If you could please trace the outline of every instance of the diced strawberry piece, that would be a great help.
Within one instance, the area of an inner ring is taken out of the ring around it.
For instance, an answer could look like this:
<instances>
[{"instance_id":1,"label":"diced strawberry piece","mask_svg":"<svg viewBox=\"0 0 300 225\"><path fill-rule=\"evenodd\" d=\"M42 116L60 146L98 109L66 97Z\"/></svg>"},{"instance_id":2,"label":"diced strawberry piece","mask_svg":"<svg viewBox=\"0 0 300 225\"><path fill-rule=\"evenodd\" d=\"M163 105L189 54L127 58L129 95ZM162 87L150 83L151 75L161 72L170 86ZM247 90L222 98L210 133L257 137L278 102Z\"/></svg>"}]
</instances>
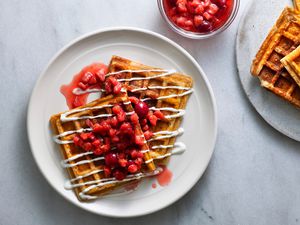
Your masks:
<instances>
[{"instance_id":1,"label":"diced strawberry piece","mask_svg":"<svg viewBox=\"0 0 300 225\"><path fill-rule=\"evenodd\" d=\"M138 151L134 149L133 149L130 154L131 158L133 159L137 158Z\"/></svg>"},{"instance_id":2,"label":"diced strawberry piece","mask_svg":"<svg viewBox=\"0 0 300 225\"><path fill-rule=\"evenodd\" d=\"M136 164L131 164L133 165L128 166L128 172L132 173L136 173L138 169L138 168Z\"/></svg>"},{"instance_id":3,"label":"diced strawberry piece","mask_svg":"<svg viewBox=\"0 0 300 225\"><path fill-rule=\"evenodd\" d=\"M126 173L125 172L118 169L113 172L114 177L118 180L122 180L126 177Z\"/></svg>"},{"instance_id":4,"label":"diced strawberry piece","mask_svg":"<svg viewBox=\"0 0 300 225\"><path fill-rule=\"evenodd\" d=\"M211 4L208 9L207 12L212 15L216 14L218 12L219 8L217 5L213 4Z\"/></svg>"},{"instance_id":5,"label":"diced strawberry piece","mask_svg":"<svg viewBox=\"0 0 300 225\"><path fill-rule=\"evenodd\" d=\"M154 112L154 114L157 118L161 120L165 119L165 117L163 113L159 110L158 110Z\"/></svg>"},{"instance_id":6,"label":"diced strawberry piece","mask_svg":"<svg viewBox=\"0 0 300 225\"><path fill-rule=\"evenodd\" d=\"M148 125L147 124L147 119L142 119L140 122L142 126Z\"/></svg>"},{"instance_id":7,"label":"diced strawberry piece","mask_svg":"<svg viewBox=\"0 0 300 225\"><path fill-rule=\"evenodd\" d=\"M144 136L146 140L152 139L150 138L154 135L153 134L152 132L148 130L149 131L144 132Z\"/></svg>"},{"instance_id":8,"label":"diced strawberry piece","mask_svg":"<svg viewBox=\"0 0 300 225\"><path fill-rule=\"evenodd\" d=\"M187 27L189 27L193 26L193 24L192 20L187 20L185 23L186 28Z\"/></svg>"},{"instance_id":9,"label":"diced strawberry piece","mask_svg":"<svg viewBox=\"0 0 300 225\"><path fill-rule=\"evenodd\" d=\"M100 147L103 152L109 152L110 150L111 149L109 144L105 144Z\"/></svg>"},{"instance_id":10,"label":"diced strawberry piece","mask_svg":"<svg viewBox=\"0 0 300 225\"><path fill-rule=\"evenodd\" d=\"M195 16L194 19L194 23L196 27L200 26L203 22L203 20L204 20L202 16L198 15L199 16Z\"/></svg>"},{"instance_id":11,"label":"diced strawberry piece","mask_svg":"<svg viewBox=\"0 0 300 225\"><path fill-rule=\"evenodd\" d=\"M88 151L92 150L93 147L91 143L89 142L85 142L83 145L83 149L86 151Z\"/></svg>"},{"instance_id":12,"label":"diced strawberry piece","mask_svg":"<svg viewBox=\"0 0 300 225\"><path fill-rule=\"evenodd\" d=\"M81 77L81 81L85 84L87 84L93 75L91 72L87 72Z\"/></svg>"},{"instance_id":13,"label":"diced strawberry piece","mask_svg":"<svg viewBox=\"0 0 300 225\"><path fill-rule=\"evenodd\" d=\"M129 99L132 104L136 104L141 101L137 98L133 96L132 96L130 97L129 98Z\"/></svg>"},{"instance_id":14,"label":"diced strawberry piece","mask_svg":"<svg viewBox=\"0 0 300 225\"><path fill-rule=\"evenodd\" d=\"M118 114L122 111L123 111L122 107L119 105L115 105L112 109L112 110L114 114Z\"/></svg>"},{"instance_id":15,"label":"diced strawberry piece","mask_svg":"<svg viewBox=\"0 0 300 225\"><path fill-rule=\"evenodd\" d=\"M140 146L144 145L144 138L142 136L136 135L135 138L135 143Z\"/></svg>"},{"instance_id":16,"label":"diced strawberry piece","mask_svg":"<svg viewBox=\"0 0 300 225\"><path fill-rule=\"evenodd\" d=\"M148 125L144 125L142 128L143 131L145 131L149 130L149 126Z\"/></svg>"},{"instance_id":17,"label":"diced strawberry piece","mask_svg":"<svg viewBox=\"0 0 300 225\"><path fill-rule=\"evenodd\" d=\"M118 136L113 136L111 139L112 142L114 143L118 143L120 140Z\"/></svg>"},{"instance_id":18,"label":"diced strawberry piece","mask_svg":"<svg viewBox=\"0 0 300 225\"><path fill-rule=\"evenodd\" d=\"M114 86L115 86L119 83L115 77L111 76L108 78L108 81Z\"/></svg>"},{"instance_id":19,"label":"diced strawberry piece","mask_svg":"<svg viewBox=\"0 0 300 225\"><path fill-rule=\"evenodd\" d=\"M202 4L200 2L200 0L193 0L190 5L194 7L195 9L198 5Z\"/></svg>"},{"instance_id":20,"label":"diced strawberry piece","mask_svg":"<svg viewBox=\"0 0 300 225\"><path fill-rule=\"evenodd\" d=\"M177 11L176 7L174 7L170 9L169 14L171 17L175 15L176 15Z\"/></svg>"},{"instance_id":21,"label":"diced strawberry piece","mask_svg":"<svg viewBox=\"0 0 300 225\"><path fill-rule=\"evenodd\" d=\"M118 115L117 113L117 118L119 122L121 122L125 121L126 115L124 111L122 110Z\"/></svg>"},{"instance_id":22,"label":"diced strawberry piece","mask_svg":"<svg viewBox=\"0 0 300 225\"><path fill-rule=\"evenodd\" d=\"M134 160L134 162L138 167L140 169L143 162L143 159L142 158L138 158Z\"/></svg>"},{"instance_id":23,"label":"diced strawberry piece","mask_svg":"<svg viewBox=\"0 0 300 225\"><path fill-rule=\"evenodd\" d=\"M80 136L81 139L85 141L86 140L87 140L89 136L88 137L88 133L81 133Z\"/></svg>"},{"instance_id":24,"label":"diced strawberry piece","mask_svg":"<svg viewBox=\"0 0 300 225\"><path fill-rule=\"evenodd\" d=\"M202 0L201 4L206 8L207 7L211 4L211 1L209 0Z\"/></svg>"},{"instance_id":25,"label":"diced strawberry piece","mask_svg":"<svg viewBox=\"0 0 300 225\"><path fill-rule=\"evenodd\" d=\"M103 154L103 150L99 147L98 147L94 149L93 152L94 154L98 156Z\"/></svg>"},{"instance_id":26,"label":"diced strawberry piece","mask_svg":"<svg viewBox=\"0 0 300 225\"><path fill-rule=\"evenodd\" d=\"M97 83L97 79L95 75L92 74L92 77L89 79L88 84L91 85L96 84Z\"/></svg>"},{"instance_id":27,"label":"diced strawberry piece","mask_svg":"<svg viewBox=\"0 0 300 225\"><path fill-rule=\"evenodd\" d=\"M155 115L151 115L147 117L149 118L148 119L151 125L156 126L158 118L157 120L157 117Z\"/></svg>"},{"instance_id":28,"label":"diced strawberry piece","mask_svg":"<svg viewBox=\"0 0 300 225\"><path fill-rule=\"evenodd\" d=\"M111 169L107 166L105 166L103 170L104 172L104 174L106 178L111 176Z\"/></svg>"},{"instance_id":29,"label":"diced strawberry piece","mask_svg":"<svg viewBox=\"0 0 300 225\"><path fill-rule=\"evenodd\" d=\"M114 87L113 89L113 93L115 94L119 94L121 91L122 87L121 83L118 82Z\"/></svg>"},{"instance_id":30,"label":"diced strawberry piece","mask_svg":"<svg viewBox=\"0 0 300 225\"><path fill-rule=\"evenodd\" d=\"M200 4L195 8L195 13L198 14L202 15L204 12L204 6Z\"/></svg>"},{"instance_id":31,"label":"diced strawberry piece","mask_svg":"<svg viewBox=\"0 0 300 225\"><path fill-rule=\"evenodd\" d=\"M187 12L187 8L185 3L179 3L178 5L177 3L177 8L178 12L183 13Z\"/></svg>"},{"instance_id":32,"label":"diced strawberry piece","mask_svg":"<svg viewBox=\"0 0 300 225\"><path fill-rule=\"evenodd\" d=\"M136 125L137 123L138 125L139 119L139 118L137 114L135 113L133 114L132 114L130 118L132 123Z\"/></svg>"},{"instance_id":33,"label":"diced strawberry piece","mask_svg":"<svg viewBox=\"0 0 300 225\"><path fill-rule=\"evenodd\" d=\"M79 136L77 135L73 137L73 141L76 146L80 146L80 144L79 144L81 140Z\"/></svg>"},{"instance_id":34,"label":"diced strawberry piece","mask_svg":"<svg viewBox=\"0 0 300 225\"><path fill-rule=\"evenodd\" d=\"M120 127L120 129L119 129L122 135L123 134L133 134L133 129L130 123L126 122L124 122Z\"/></svg>"},{"instance_id":35,"label":"diced strawberry piece","mask_svg":"<svg viewBox=\"0 0 300 225\"><path fill-rule=\"evenodd\" d=\"M141 158L142 159L144 155L142 152L138 151L137 156L137 158Z\"/></svg>"},{"instance_id":36,"label":"diced strawberry piece","mask_svg":"<svg viewBox=\"0 0 300 225\"><path fill-rule=\"evenodd\" d=\"M108 133L110 137L112 137L116 135L117 131L114 129L110 129Z\"/></svg>"},{"instance_id":37,"label":"diced strawberry piece","mask_svg":"<svg viewBox=\"0 0 300 225\"><path fill-rule=\"evenodd\" d=\"M188 20L184 17L181 16L177 18L176 21L177 25L180 26L184 26L186 21Z\"/></svg>"},{"instance_id":38,"label":"diced strawberry piece","mask_svg":"<svg viewBox=\"0 0 300 225\"><path fill-rule=\"evenodd\" d=\"M117 116L116 118L115 116L110 119L110 124L112 127L116 127L118 124Z\"/></svg>"},{"instance_id":39,"label":"diced strawberry piece","mask_svg":"<svg viewBox=\"0 0 300 225\"><path fill-rule=\"evenodd\" d=\"M203 17L207 20L209 20L213 17L210 13L206 12L204 14L203 12Z\"/></svg>"},{"instance_id":40,"label":"diced strawberry piece","mask_svg":"<svg viewBox=\"0 0 300 225\"><path fill-rule=\"evenodd\" d=\"M100 139L97 139L93 141L92 144L94 147L98 147L102 144L101 143Z\"/></svg>"},{"instance_id":41,"label":"diced strawberry piece","mask_svg":"<svg viewBox=\"0 0 300 225\"><path fill-rule=\"evenodd\" d=\"M89 119L88 118L85 122L87 123L85 124L91 128L93 127L93 122Z\"/></svg>"},{"instance_id":42,"label":"diced strawberry piece","mask_svg":"<svg viewBox=\"0 0 300 225\"><path fill-rule=\"evenodd\" d=\"M94 141L96 137L95 136L92 132L87 133L88 135L88 139L92 141Z\"/></svg>"},{"instance_id":43,"label":"diced strawberry piece","mask_svg":"<svg viewBox=\"0 0 300 225\"><path fill-rule=\"evenodd\" d=\"M83 83L84 82L79 82L77 86L83 90L86 90L88 87L89 86Z\"/></svg>"},{"instance_id":44,"label":"diced strawberry piece","mask_svg":"<svg viewBox=\"0 0 300 225\"><path fill-rule=\"evenodd\" d=\"M106 81L104 86L106 93L111 93L113 90L112 84L110 82Z\"/></svg>"},{"instance_id":45,"label":"diced strawberry piece","mask_svg":"<svg viewBox=\"0 0 300 225\"><path fill-rule=\"evenodd\" d=\"M126 167L127 163L127 160L125 159L120 159L119 158L118 163L121 167Z\"/></svg>"},{"instance_id":46,"label":"diced strawberry piece","mask_svg":"<svg viewBox=\"0 0 300 225\"><path fill-rule=\"evenodd\" d=\"M124 142L120 142L122 143L117 143L117 148L119 151L123 151L127 148L127 144Z\"/></svg>"},{"instance_id":47,"label":"diced strawberry piece","mask_svg":"<svg viewBox=\"0 0 300 225\"><path fill-rule=\"evenodd\" d=\"M104 82L105 78L105 73L101 68L97 73L96 71L96 75L100 82Z\"/></svg>"}]
</instances>

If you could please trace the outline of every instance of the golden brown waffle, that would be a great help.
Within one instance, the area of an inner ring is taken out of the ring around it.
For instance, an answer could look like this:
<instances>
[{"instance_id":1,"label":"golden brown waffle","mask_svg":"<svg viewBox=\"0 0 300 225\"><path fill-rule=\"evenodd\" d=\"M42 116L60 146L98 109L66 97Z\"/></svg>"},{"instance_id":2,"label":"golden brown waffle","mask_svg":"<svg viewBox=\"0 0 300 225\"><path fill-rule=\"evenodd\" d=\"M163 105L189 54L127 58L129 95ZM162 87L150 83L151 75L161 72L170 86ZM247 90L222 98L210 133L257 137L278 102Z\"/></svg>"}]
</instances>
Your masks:
<instances>
[{"instance_id":1,"label":"golden brown waffle","mask_svg":"<svg viewBox=\"0 0 300 225\"><path fill-rule=\"evenodd\" d=\"M288 73L280 61L283 58L300 45L300 15L293 9L288 7L285 8L260 48L252 64L251 71L252 75L257 76L260 80L262 86L268 89L272 92L280 96L286 100L300 107L300 88Z\"/></svg>"},{"instance_id":2,"label":"golden brown waffle","mask_svg":"<svg viewBox=\"0 0 300 225\"><path fill-rule=\"evenodd\" d=\"M300 11L300 0L293 0L295 9L299 11Z\"/></svg>"},{"instance_id":3,"label":"golden brown waffle","mask_svg":"<svg viewBox=\"0 0 300 225\"><path fill-rule=\"evenodd\" d=\"M282 59L281 60L282 63L285 67L289 73L291 75L298 85L300 88L300 46L293 51Z\"/></svg>"},{"instance_id":4,"label":"golden brown waffle","mask_svg":"<svg viewBox=\"0 0 300 225\"><path fill-rule=\"evenodd\" d=\"M109 96L99 99L81 107L62 113L56 114L51 117L50 121L54 134L58 135L68 131L78 130L82 128L87 128L85 121L85 119L81 119L72 121L63 121L62 123L61 116L63 114L68 113L67 118L89 116L97 116L103 114L110 114L113 108L109 107L98 109L91 108L78 113L78 109L83 109L89 107L99 107L109 104L114 105L120 103L129 102L127 95L123 95L121 96ZM77 178L76 183L85 185L74 188L76 194L79 200L88 200L79 194L89 187L93 184L84 184L87 182L97 182L98 180L103 178L103 172L96 172L103 169L104 163L102 159L98 161L93 161L83 164L67 168L69 175L71 179ZM73 164L83 160L91 160L100 157L93 154L85 155L79 158L75 159L76 155L87 152L71 143L61 144L61 152L65 160L69 160L68 163ZM115 189L128 184L134 183L137 181L127 181L118 183L108 184L98 187L92 188L85 194L93 196L101 196ZM60 140L65 141L73 140L75 133L60 137ZM148 163L146 167L142 169L146 171L151 171L155 169L154 163ZM139 124L135 126L135 134L139 135L143 134ZM124 105L125 112L131 112L133 109L131 104ZM149 152L144 154L144 160L150 160ZM141 150L146 150L149 148L145 143ZM80 177L92 173L90 172L95 172L95 173L86 177ZM77 112L73 113L72 112L77 110ZM94 122L96 122L94 118Z\"/></svg>"},{"instance_id":5,"label":"golden brown waffle","mask_svg":"<svg viewBox=\"0 0 300 225\"><path fill-rule=\"evenodd\" d=\"M171 107L177 109L185 109L189 94L179 97L174 97L158 100L153 100L156 98L176 94L181 94L185 91L172 88L164 89L149 89L141 91L134 91L135 89L153 86L161 86L165 87L170 86L179 86L191 89L193 85L193 79L189 76L178 73L174 73L171 75L158 77L148 80L125 81L124 83L127 88L127 92L129 96L134 96L140 99L149 98L154 99L146 102L149 106L158 108L167 107ZM163 73L161 72L148 71L144 72L136 72L139 70L153 70L160 69L141 64L118 56L113 56L110 63L109 69L109 73L112 73L127 70L135 70L135 72L123 72L114 76L119 79L128 78L150 77ZM152 158L156 158L171 152L172 148L157 148L153 149L153 146L166 145L174 145L177 136L153 141L148 141L148 145L150 148ZM176 131L179 129L182 117L167 119L158 121L156 127L150 126L150 130L153 132L166 131ZM156 160L157 165L167 164L169 156L164 159ZM161 111L166 115L173 114L167 111Z\"/></svg>"}]
</instances>

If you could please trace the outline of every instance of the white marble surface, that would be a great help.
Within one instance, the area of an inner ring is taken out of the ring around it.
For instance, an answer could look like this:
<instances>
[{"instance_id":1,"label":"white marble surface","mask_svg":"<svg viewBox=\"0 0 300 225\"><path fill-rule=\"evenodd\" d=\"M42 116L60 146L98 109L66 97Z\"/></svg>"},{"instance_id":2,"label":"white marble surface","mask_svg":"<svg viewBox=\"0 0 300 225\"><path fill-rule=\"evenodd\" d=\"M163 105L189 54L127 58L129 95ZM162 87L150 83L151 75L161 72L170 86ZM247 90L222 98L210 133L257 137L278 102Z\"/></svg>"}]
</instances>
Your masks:
<instances>
[{"instance_id":1,"label":"white marble surface","mask_svg":"<svg viewBox=\"0 0 300 225\"><path fill-rule=\"evenodd\" d=\"M33 224L62 224L66 225L71 224L184 224L249 225L257 224L291 225L300 223L300 182L299 178L300 144L282 135L269 126L253 109L242 90L236 70L234 55L234 44L238 21L246 5L249 0L242 0L239 16L229 30L218 36L209 40L199 41L188 40L173 33L162 20L158 11L155 0L120 0L116 1L98 0L30 0L26 1L10 0L0 0L0 72L1 84L0 93L1 99L0 104L2 121L0 125L1 160L0 199L0 225ZM39 171L34 161L29 148L26 131L26 110L31 91L38 76L49 60L62 46L82 34L99 28L124 25L149 29L162 34L179 43L191 53L203 67L212 85L217 100L219 120L219 133L214 156L204 176L188 194L170 207L156 213L143 217L122 220L103 217L86 212L72 205L56 193L48 184Z\"/></svg>"}]
</instances>

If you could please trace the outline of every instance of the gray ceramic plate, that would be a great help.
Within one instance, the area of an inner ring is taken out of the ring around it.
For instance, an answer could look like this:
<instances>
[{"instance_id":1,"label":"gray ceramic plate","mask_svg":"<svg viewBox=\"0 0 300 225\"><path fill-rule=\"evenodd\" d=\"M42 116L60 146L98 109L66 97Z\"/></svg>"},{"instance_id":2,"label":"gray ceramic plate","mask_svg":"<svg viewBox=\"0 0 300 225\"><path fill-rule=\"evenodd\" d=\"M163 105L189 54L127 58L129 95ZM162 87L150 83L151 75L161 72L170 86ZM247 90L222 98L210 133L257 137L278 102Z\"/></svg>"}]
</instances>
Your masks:
<instances>
[{"instance_id":1,"label":"gray ceramic plate","mask_svg":"<svg viewBox=\"0 0 300 225\"><path fill-rule=\"evenodd\" d=\"M258 112L269 124L282 133L300 142L300 111L292 105L286 102L272 93L261 87L258 79L251 76L250 71L251 63L260 46L283 9L286 5L292 5L292 0L262 0L258 1L254 0L248 6L240 23L236 41L236 58L239 75L243 88L250 101Z\"/></svg>"}]
</instances>

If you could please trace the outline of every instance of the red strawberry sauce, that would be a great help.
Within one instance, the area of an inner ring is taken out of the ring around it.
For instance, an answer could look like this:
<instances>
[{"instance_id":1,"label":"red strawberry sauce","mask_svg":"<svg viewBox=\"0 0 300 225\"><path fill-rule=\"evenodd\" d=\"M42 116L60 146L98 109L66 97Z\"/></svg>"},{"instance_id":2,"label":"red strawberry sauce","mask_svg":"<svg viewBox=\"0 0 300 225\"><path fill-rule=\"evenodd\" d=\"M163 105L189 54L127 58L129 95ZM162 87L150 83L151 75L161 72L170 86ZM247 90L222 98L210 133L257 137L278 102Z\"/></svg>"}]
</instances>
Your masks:
<instances>
[{"instance_id":1,"label":"red strawberry sauce","mask_svg":"<svg viewBox=\"0 0 300 225\"><path fill-rule=\"evenodd\" d=\"M173 174L167 167L163 167L163 170L159 175L158 174L156 178L158 183L160 186L164 186L168 185L171 181L173 176Z\"/></svg>"}]
</instances>

